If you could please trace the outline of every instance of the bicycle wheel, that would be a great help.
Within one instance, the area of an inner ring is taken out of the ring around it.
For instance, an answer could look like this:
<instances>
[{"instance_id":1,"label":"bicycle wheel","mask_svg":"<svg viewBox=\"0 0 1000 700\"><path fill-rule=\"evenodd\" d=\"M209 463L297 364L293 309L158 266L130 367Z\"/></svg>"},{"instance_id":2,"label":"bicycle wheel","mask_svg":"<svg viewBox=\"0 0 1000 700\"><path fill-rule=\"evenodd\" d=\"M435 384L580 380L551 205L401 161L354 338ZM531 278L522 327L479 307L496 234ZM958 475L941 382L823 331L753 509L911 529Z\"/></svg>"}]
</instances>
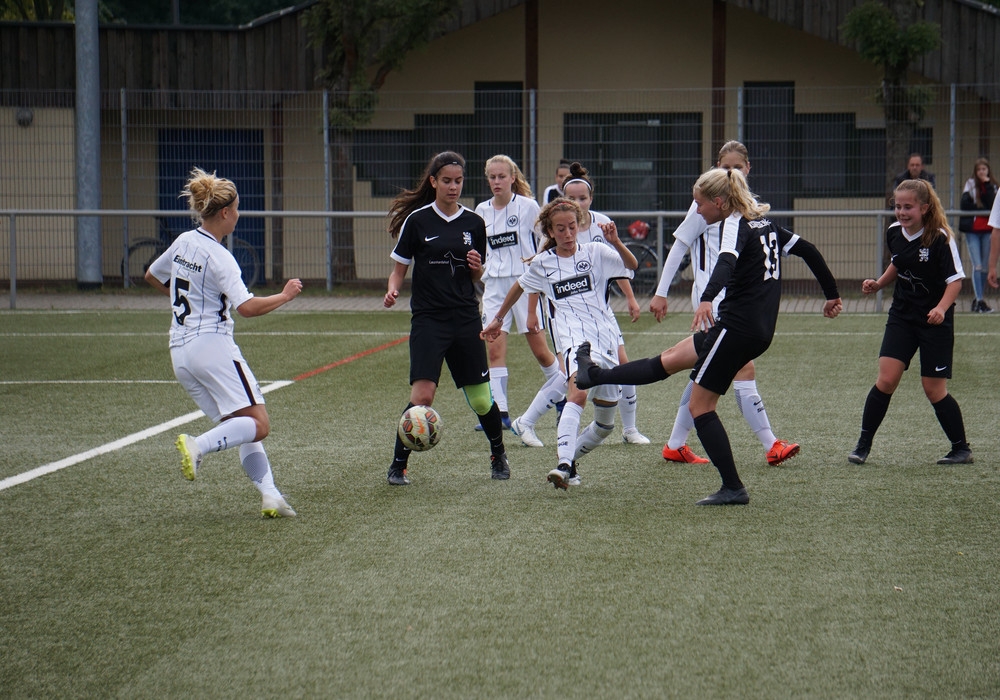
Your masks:
<instances>
[{"instance_id":1,"label":"bicycle wheel","mask_svg":"<svg viewBox=\"0 0 1000 700\"><path fill-rule=\"evenodd\" d=\"M638 265L631 283L635 297L640 298L652 296L656 289L659 281L658 274L658 257L654 249L647 245L633 241L625 243L627 249L637 258ZM610 286L611 292L617 296L623 296L617 283L612 282Z\"/></svg>"},{"instance_id":2,"label":"bicycle wheel","mask_svg":"<svg viewBox=\"0 0 1000 700\"><path fill-rule=\"evenodd\" d=\"M159 239L146 238L138 240L127 248L127 255L123 260L121 266L124 286L129 288L145 284L144 279L145 274L149 267L166 249L166 245Z\"/></svg>"},{"instance_id":3,"label":"bicycle wheel","mask_svg":"<svg viewBox=\"0 0 1000 700\"><path fill-rule=\"evenodd\" d=\"M261 268L259 258L256 251L252 245L238 238L232 239L232 254L237 261L241 269L243 281L247 288L251 288L261 282Z\"/></svg>"}]
</instances>

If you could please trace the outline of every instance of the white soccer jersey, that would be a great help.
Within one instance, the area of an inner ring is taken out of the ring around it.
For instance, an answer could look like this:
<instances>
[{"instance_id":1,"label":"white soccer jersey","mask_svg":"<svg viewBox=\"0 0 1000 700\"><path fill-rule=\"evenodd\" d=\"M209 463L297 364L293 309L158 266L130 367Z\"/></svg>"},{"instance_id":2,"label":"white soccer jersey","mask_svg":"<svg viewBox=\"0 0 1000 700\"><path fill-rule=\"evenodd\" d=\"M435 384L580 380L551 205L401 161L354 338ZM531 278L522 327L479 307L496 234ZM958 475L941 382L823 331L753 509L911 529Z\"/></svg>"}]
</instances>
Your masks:
<instances>
[{"instance_id":1,"label":"white soccer jersey","mask_svg":"<svg viewBox=\"0 0 1000 700\"><path fill-rule=\"evenodd\" d=\"M691 293L692 308L696 308L718 260L721 237L719 223L708 224L697 211L697 202L692 202L687 214L673 234L675 241L682 243L689 251L694 276ZM677 272L677 267L665 266L656 293L659 296L667 298L670 284ZM725 293L724 289L713 303L716 317L718 317L718 307Z\"/></svg>"},{"instance_id":2,"label":"white soccer jersey","mask_svg":"<svg viewBox=\"0 0 1000 700\"><path fill-rule=\"evenodd\" d=\"M254 296L246 287L241 277L240 267L231 253L210 234L198 228L179 235L167 250L151 264L149 269L154 277L169 286L173 315L170 332L170 348L182 346L192 338L205 334L220 334L232 337L234 323L231 311Z\"/></svg>"},{"instance_id":3,"label":"white soccer jersey","mask_svg":"<svg viewBox=\"0 0 1000 700\"><path fill-rule=\"evenodd\" d=\"M556 345L559 352L565 352L587 340L591 342L594 351L616 358L620 333L606 300L606 290L609 279L622 277L631 278L634 274L625 265L617 251L605 243L591 243L580 244L572 257L560 257L553 248L537 255L518 281L524 291L544 294L555 310Z\"/></svg>"},{"instance_id":4,"label":"white soccer jersey","mask_svg":"<svg viewBox=\"0 0 1000 700\"><path fill-rule=\"evenodd\" d=\"M515 194L505 207L498 209L493 206L492 199L482 202L476 207L475 212L485 221L487 237L487 251L483 275L484 282L491 278L516 277L522 274L528 267L523 260L534 256L538 250L535 228L540 208L535 200Z\"/></svg>"}]
</instances>

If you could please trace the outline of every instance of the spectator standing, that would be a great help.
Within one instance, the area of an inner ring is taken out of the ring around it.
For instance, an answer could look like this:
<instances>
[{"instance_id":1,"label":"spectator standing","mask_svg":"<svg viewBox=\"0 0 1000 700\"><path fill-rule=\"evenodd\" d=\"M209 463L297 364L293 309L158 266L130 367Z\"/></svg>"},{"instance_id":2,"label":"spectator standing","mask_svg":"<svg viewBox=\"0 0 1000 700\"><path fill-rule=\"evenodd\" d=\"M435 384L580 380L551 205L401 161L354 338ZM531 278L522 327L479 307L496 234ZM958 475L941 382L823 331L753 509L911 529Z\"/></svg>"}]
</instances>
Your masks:
<instances>
[{"instance_id":1,"label":"spectator standing","mask_svg":"<svg viewBox=\"0 0 1000 700\"><path fill-rule=\"evenodd\" d=\"M972 280L975 297L971 306L971 312L990 313L992 309L984 300L987 273L985 265L989 255L989 244L991 229L988 216L962 216L959 221L959 230L964 234L972 267ZM994 203L999 185L993 174L988 160L980 157L975 163L973 174L965 183L960 203L960 208L967 211L990 210Z\"/></svg>"}]
</instances>

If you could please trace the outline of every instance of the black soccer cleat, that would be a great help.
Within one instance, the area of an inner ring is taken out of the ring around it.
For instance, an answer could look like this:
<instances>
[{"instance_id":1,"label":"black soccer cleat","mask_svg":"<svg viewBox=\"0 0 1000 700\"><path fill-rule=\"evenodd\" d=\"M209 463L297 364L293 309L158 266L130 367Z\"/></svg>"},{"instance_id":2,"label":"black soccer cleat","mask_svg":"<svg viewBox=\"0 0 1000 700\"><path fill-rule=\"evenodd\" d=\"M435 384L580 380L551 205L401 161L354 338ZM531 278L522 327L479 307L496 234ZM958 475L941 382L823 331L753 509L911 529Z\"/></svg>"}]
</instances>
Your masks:
<instances>
[{"instance_id":1,"label":"black soccer cleat","mask_svg":"<svg viewBox=\"0 0 1000 700\"><path fill-rule=\"evenodd\" d=\"M491 478L495 480L506 480L510 478L510 471L508 459L506 453L502 453L499 455L491 455Z\"/></svg>"},{"instance_id":2,"label":"black soccer cleat","mask_svg":"<svg viewBox=\"0 0 1000 700\"><path fill-rule=\"evenodd\" d=\"M746 488L742 487L738 489L734 489L723 487L720 490L696 502L696 505L704 506L713 505L744 505L749 503L749 496Z\"/></svg>"},{"instance_id":3,"label":"black soccer cleat","mask_svg":"<svg viewBox=\"0 0 1000 700\"><path fill-rule=\"evenodd\" d=\"M576 353L577 371L575 382L577 387L582 390L588 389L595 385L590 370L598 368L591 358L591 345L588 341L584 341L578 348Z\"/></svg>"},{"instance_id":4,"label":"black soccer cleat","mask_svg":"<svg viewBox=\"0 0 1000 700\"><path fill-rule=\"evenodd\" d=\"M865 463L870 452L871 444L863 441L859 441L853 451L848 455L847 459L851 463L860 465Z\"/></svg>"},{"instance_id":5,"label":"black soccer cleat","mask_svg":"<svg viewBox=\"0 0 1000 700\"><path fill-rule=\"evenodd\" d=\"M937 464L945 465L954 464L972 464L974 461L971 450L967 448L960 448L958 449L953 449L946 455L937 461Z\"/></svg>"},{"instance_id":6,"label":"black soccer cleat","mask_svg":"<svg viewBox=\"0 0 1000 700\"><path fill-rule=\"evenodd\" d=\"M391 467L388 472L387 477L387 481L390 485L399 486L405 486L410 484L409 480L406 476L406 469L399 469Z\"/></svg>"}]
</instances>

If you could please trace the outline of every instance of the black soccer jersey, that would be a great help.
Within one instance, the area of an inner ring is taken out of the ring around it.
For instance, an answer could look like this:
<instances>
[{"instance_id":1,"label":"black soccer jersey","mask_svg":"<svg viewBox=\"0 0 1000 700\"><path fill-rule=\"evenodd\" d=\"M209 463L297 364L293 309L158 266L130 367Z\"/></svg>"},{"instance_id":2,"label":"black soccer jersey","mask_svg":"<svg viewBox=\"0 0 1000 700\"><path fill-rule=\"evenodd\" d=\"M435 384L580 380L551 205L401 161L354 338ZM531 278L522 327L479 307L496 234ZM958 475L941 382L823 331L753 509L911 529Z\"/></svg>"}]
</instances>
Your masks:
<instances>
[{"instance_id":1,"label":"black soccer jersey","mask_svg":"<svg viewBox=\"0 0 1000 700\"><path fill-rule=\"evenodd\" d=\"M727 292L719 307L720 321L725 327L752 337L770 340L775 330L781 294L781 257L793 254L803 258L819 281L827 299L839 298L834 278L816 248L793 233L765 219L749 220L736 213L721 222L721 241L719 259L700 301L711 302L724 287Z\"/></svg>"},{"instance_id":2,"label":"black soccer jersey","mask_svg":"<svg viewBox=\"0 0 1000 700\"><path fill-rule=\"evenodd\" d=\"M958 249L954 237L937 236L929 247L921 244L923 229L911 237L900 223L896 222L887 227L886 244L891 256L891 261L897 272L892 303L889 313L904 319L926 323L928 312L939 303L948 284L965 277Z\"/></svg>"},{"instance_id":3,"label":"black soccer jersey","mask_svg":"<svg viewBox=\"0 0 1000 700\"><path fill-rule=\"evenodd\" d=\"M411 311L449 310L470 306L478 317L478 303L473 278L468 268L467 253L472 248L478 250L484 261L486 257L486 229L482 218L463 206L455 215L449 217L442 213L434 202L410 213L402 225L397 243L390 256L395 261L412 267Z\"/></svg>"}]
</instances>

